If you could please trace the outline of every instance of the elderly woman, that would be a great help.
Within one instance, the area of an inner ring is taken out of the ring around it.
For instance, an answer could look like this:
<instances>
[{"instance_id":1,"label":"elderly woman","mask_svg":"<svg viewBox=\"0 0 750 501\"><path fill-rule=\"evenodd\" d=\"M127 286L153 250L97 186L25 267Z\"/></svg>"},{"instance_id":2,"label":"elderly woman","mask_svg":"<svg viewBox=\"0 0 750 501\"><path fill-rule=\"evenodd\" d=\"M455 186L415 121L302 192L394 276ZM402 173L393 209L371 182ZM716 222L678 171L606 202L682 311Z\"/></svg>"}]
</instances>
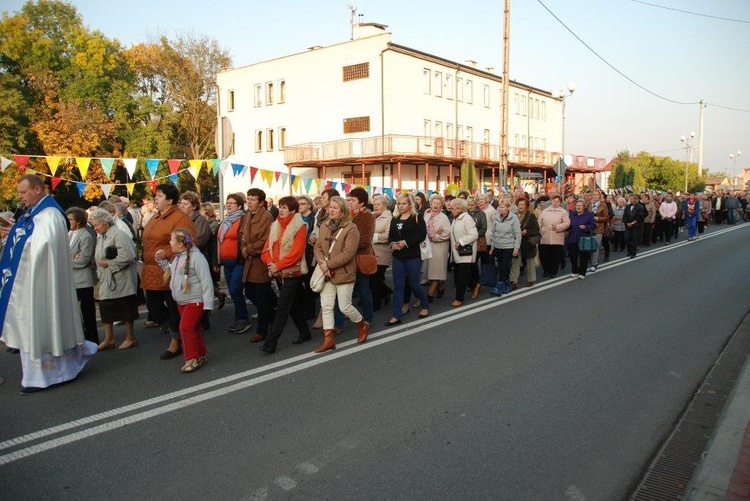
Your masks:
<instances>
[{"instance_id":1,"label":"elderly woman","mask_svg":"<svg viewBox=\"0 0 750 501\"><path fill-rule=\"evenodd\" d=\"M570 225L570 219L568 211L562 207L562 198L558 195L554 195L551 200L551 204L541 212L539 222L541 237L539 248L539 255L543 270L543 276L553 278L557 275L561 263L563 258L563 248L565 240L565 233Z\"/></svg>"},{"instance_id":2,"label":"elderly woman","mask_svg":"<svg viewBox=\"0 0 750 501\"><path fill-rule=\"evenodd\" d=\"M352 304L352 294L356 277L356 254L360 240L358 227L349 220L348 205L344 199L338 196L334 196L329 199L328 210L328 219L321 227L315 246L315 255L317 263L327 278L320 295L324 334L324 342L314 352L321 353L335 348L334 331L334 307L338 301L339 310L357 325L358 331L358 342L362 343L366 340L370 326Z\"/></svg>"},{"instance_id":3,"label":"elderly woman","mask_svg":"<svg viewBox=\"0 0 750 501\"><path fill-rule=\"evenodd\" d=\"M496 210L490 202L488 194L479 194L477 197L477 203L480 209L486 216L488 234L486 236L488 241L487 252L479 254L479 269L481 273L480 280L480 284L492 287L495 285L497 277L497 271L494 258L489 255L489 239L493 223Z\"/></svg>"},{"instance_id":4,"label":"elderly woman","mask_svg":"<svg viewBox=\"0 0 750 501\"><path fill-rule=\"evenodd\" d=\"M602 247L602 242L604 235L606 225L609 220L609 211L605 199L598 190L593 192L590 204L590 211L594 216L596 225L593 231L593 235L597 242L597 250L590 254L590 259L588 272L595 272L599 262L600 250Z\"/></svg>"},{"instance_id":5,"label":"elderly woman","mask_svg":"<svg viewBox=\"0 0 750 501\"><path fill-rule=\"evenodd\" d=\"M310 281L313 270L315 266L314 247L309 240L315 226L315 220L314 203L310 196L304 195L296 197L299 207L299 213L307 228L307 239L305 249L305 256L308 272L303 277L304 299L302 306L305 313L305 318L313 321L316 317L316 302L318 298L318 294L310 288Z\"/></svg>"},{"instance_id":6,"label":"elderly woman","mask_svg":"<svg viewBox=\"0 0 750 501\"><path fill-rule=\"evenodd\" d=\"M388 244L388 240L390 229L390 225L393 217L391 211L388 210L386 200L383 195L378 194L373 196L373 204L375 220L375 228L372 242L374 251L378 261L378 271L372 277L373 308L375 312L381 309L381 304L384 298L386 304L390 302L390 297L393 291L385 284L385 274L392 261L392 253Z\"/></svg>"},{"instance_id":7,"label":"elderly woman","mask_svg":"<svg viewBox=\"0 0 750 501\"><path fill-rule=\"evenodd\" d=\"M400 324L402 315L408 313L408 306L406 311L403 310L404 291L407 280L413 292L419 299L421 308L419 318L426 318L429 314L429 304L426 292L419 283L422 264L420 248L427 235L426 225L422 216L417 212L414 197L408 194L400 194L397 198L397 211L392 219L388 239L390 247L393 253L392 269L395 289L393 308L393 317L387 322L386 326Z\"/></svg>"},{"instance_id":8,"label":"elderly woman","mask_svg":"<svg viewBox=\"0 0 750 501\"><path fill-rule=\"evenodd\" d=\"M467 213L468 207L466 200L458 198L452 201L451 209L453 216L453 221L450 236L451 255L454 263L455 298L452 304L453 307L459 307L463 304L470 275L470 268L474 266L476 255L476 243L478 236L476 225L472 217Z\"/></svg>"},{"instance_id":9,"label":"elderly woman","mask_svg":"<svg viewBox=\"0 0 750 501\"><path fill-rule=\"evenodd\" d=\"M485 212L479 208L478 197L472 196L468 196L467 201L468 213L474 221L477 229L478 236L475 262L470 268L470 274L468 286L472 293L471 299L476 299L479 295L481 287L480 278L480 270L483 262L487 262L489 258L486 234L488 226Z\"/></svg>"},{"instance_id":10,"label":"elderly woman","mask_svg":"<svg viewBox=\"0 0 750 501\"><path fill-rule=\"evenodd\" d=\"M290 315L298 331L298 336L292 344L299 344L312 338L303 306L304 299L303 278L308 272L305 256L305 248L307 240L307 225L298 212L299 206L298 200L291 196L280 198L278 204L279 216L272 224L260 258L267 267L267 273L276 280L279 290L279 296L274 321L264 342L259 349L268 354L273 354Z\"/></svg>"},{"instance_id":11,"label":"elderly woman","mask_svg":"<svg viewBox=\"0 0 750 501\"><path fill-rule=\"evenodd\" d=\"M161 326L163 331L171 330L172 338L167 350L159 357L163 360L171 359L181 354L179 327L180 319L177 305L172 296L168 283L164 282L163 271L155 259L156 251L164 250L168 259L172 259L173 255L170 244L172 232L178 228L184 228L191 232L191 238L195 238L195 227L191 219L178 209L180 194L176 187L170 183L157 185L155 200L155 207L159 213L155 214L144 229L143 238L143 265L141 285L145 292L147 305L152 322L150 326Z\"/></svg>"},{"instance_id":12,"label":"elderly woman","mask_svg":"<svg viewBox=\"0 0 750 501\"><path fill-rule=\"evenodd\" d=\"M536 265L537 245L540 234L538 222L535 215L530 209L528 200L525 198L519 198L516 204L518 209L517 215L520 221L521 235L521 244L519 257L513 259L510 273L511 289L515 290L518 286L522 264L525 265L527 280L526 286L530 287L534 285L536 281Z\"/></svg>"},{"instance_id":13,"label":"elderly woman","mask_svg":"<svg viewBox=\"0 0 750 501\"><path fill-rule=\"evenodd\" d=\"M105 339L97 346L100 351L115 348L113 325L114 321L123 321L126 326L126 339L119 347L120 351L137 346L138 342L134 335L133 323L138 317L138 302L136 294L137 271L135 262L136 254L131 238L116 227L114 218L105 209L95 209L90 218L92 226L98 235L95 252L99 282L99 306L101 318L105 333Z\"/></svg>"},{"instance_id":14,"label":"elderly woman","mask_svg":"<svg viewBox=\"0 0 750 501\"><path fill-rule=\"evenodd\" d=\"M432 301L441 283L446 280L447 276L448 259L450 251L450 220L443 212L444 198L440 195L434 194L430 199L429 209L425 212L424 216L427 232L427 236L431 242L432 256L427 262L427 266L426 275L429 282L428 293L428 301ZM438 297L442 297L442 289Z\"/></svg>"},{"instance_id":15,"label":"elderly woman","mask_svg":"<svg viewBox=\"0 0 750 501\"><path fill-rule=\"evenodd\" d=\"M65 212L70 225L69 238L70 253L73 265L73 275L75 280L77 297L82 315L85 339L94 343L99 344L96 315L96 305L94 297L94 286L97 280L96 273L96 267L94 259L95 243L95 236L87 227L88 214L84 209L77 207L71 207Z\"/></svg>"},{"instance_id":16,"label":"elderly woman","mask_svg":"<svg viewBox=\"0 0 750 501\"><path fill-rule=\"evenodd\" d=\"M494 256L498 264L499 280L489 294L500 296L511 291L510 274L512 259L518 257L520 253L521 235L520 223L517 215L511 212L511 204L506 200L502 200L495 215L491 235L491 245L490 254Z\"/></svg>"},{"instance_id":17,"label":"elderly woman","mask_svg":"<svg viewBox=\"0 0 750 501\"><path fill-rule=\"evenodd\" d=\"M593 213L585 209L585 200L578 200L575 204L575 210L570 213L570 232L567 239L568 250L571 261L572 274L573 278L584 279L586 274L589 261L590 252L580 252L578 245L580 240L585 236L591 236L596 226L595 217Z\"/></svg>"},{"instance_id":18,"label":"elderly woman","mask_svg":"<svg viewBox=\"0 0 750 501\"><path fill-rule=\"evenodd\" d=\"M241 251L242 241L242 226L245 213L244 207L246 200L242 193L234 193L227 196L225 204L226 215L218 231L219 253L219 262L224 268L225 279L229 293L233 300L235 310L234 315L234 321L230 324L228 331L237 334L247 332L250 328L249 315L244 294L243 283L244 258Z\"/></svg>"},{"instance_id":19,"label":"elderly woman","mask_svg":"<svg viewBox=\"0 0 750 501\"><path fill-rule=\"evenodd\" d=\"M613 217L614 223L613 227L614 231L613 242L613 252L616 252L625 250L625 244L624 237L626 228L623 219L625 209L626 201L624 197L617 197L616 205L613 209Z\"/></svg>"}]
</instances>

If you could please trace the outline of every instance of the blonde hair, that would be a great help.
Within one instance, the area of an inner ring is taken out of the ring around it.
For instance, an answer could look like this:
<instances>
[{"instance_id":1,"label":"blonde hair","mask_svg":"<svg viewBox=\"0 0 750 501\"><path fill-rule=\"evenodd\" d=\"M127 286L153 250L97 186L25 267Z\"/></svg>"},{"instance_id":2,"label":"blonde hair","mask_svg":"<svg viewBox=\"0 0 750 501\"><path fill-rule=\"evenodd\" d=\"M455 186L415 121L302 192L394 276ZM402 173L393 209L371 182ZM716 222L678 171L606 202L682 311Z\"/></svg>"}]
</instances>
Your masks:
<instances>
[{"instance_id":1,"label":"blonde hair","mask_svg":"<svg viewBox=\"0 0 750 501\"><path fill-rule=\"evenodd\" d=\"M173 231L171 235L175 240L177 242L181 244L185 247L185 261L183 269L183 280L181 288L183 293L188 293L190 290L189 277L190 255L190 250L193 246L192 237L188 229L178 228ZM171 266L167 268L164 274L164 283L169 283L171 276Z\"/></svg>"},{"instance_id":2,"label":"blonde hair","mask_svg":"<svg viewBox=\"0 0 750 501\"><path fill-rule=\"evenodd\" d=\"M410 208L409 212L412 216L417 213L416 208L416 204L414 195L410 193L402 193L396 196L396 205L401 199L406 198L409 200ZM398 204L395 208L394 218L401 215L400 211L398 209Z\"/></svg>"}]
</instances>

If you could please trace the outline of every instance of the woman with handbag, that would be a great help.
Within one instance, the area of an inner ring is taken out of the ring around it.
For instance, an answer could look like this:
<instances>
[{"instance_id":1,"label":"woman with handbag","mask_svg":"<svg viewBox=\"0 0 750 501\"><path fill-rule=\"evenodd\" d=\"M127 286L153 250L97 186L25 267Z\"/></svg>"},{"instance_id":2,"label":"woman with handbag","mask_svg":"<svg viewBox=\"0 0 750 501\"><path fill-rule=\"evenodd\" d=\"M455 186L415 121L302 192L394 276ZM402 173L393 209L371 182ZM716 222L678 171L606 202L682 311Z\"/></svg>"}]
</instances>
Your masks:
<instances>
[{"instance_id":1,"label":"woman with handbag","mask_svg":"<svg viewBox=\"0 0 750 501\"><path fill-rule=\"evenodd\" d=\"M575 204L575 210L570 212L570 231L567 241L568 249L571 262L572 274L572 278L584 279L587 271L587 267L592 250L586 250L592 247L598 247L598 243L592 235L592 231L596 228L596 222L593 213L585 209L585 202L579 199ZM578 247L584 237L590 240L594 244L590 246L583 246L583 249Z\"/></svg>"},{"instance_id":2,"label":"woman with handbag","mask_svg":"<svg viewBox=\"0 0 750 501\"><path fill-rule=\"evenodd\" d=\"M406 312L403 311L404 292L407 280L410 285L413 293L419 298L421 309L418 317L423 318L429 316L429 305L427 295L420 283L420 278L422 263L422 248L426 246L425 242L427 234L424 218L418 214L413 195L403 193L397 196L396 212L391 222L388 240L393 254L392 269L394 284L393 317L384 325L389 326L400 324L402 315L408 313L408 303Z\"/></svg>"},{"instance_id":3,"label":"woman with handbag","mask_svg":"<svg viewBox=\"0 0 750 501\"><path fill-rule=\"evenodd\" d=\"M303 287L303 276L308 274L307 263L305 257L305 247L307 240L307 225L298 212L299 206L297 199L292 196L281 197L278 203L279 216L272 224L262 252L261 258L267 267L267 275L276 280L279 290L279 296L274 321L259 350L269 354L274 353L279 339L290 315L299 333L293 344L299 344L311 339L311 333L306 318L304 307L305 295Z\"/></svg>"},{"instance_id":4,"label":"woman with handbag","mask_svg":"<svg viewBox=\"0 0 750 501\"><path fill-rule=\"evenodd\" d=\"M520 198L516 203L518 210L517 216L520 218L521 238L520 254L518 258L513 258L510 275L511 288L516 289L519 281L522 263L525 265L527 280L526 287L532 287L536 281L536 264L537 246L541 238L538 222L534 213L529 210L529 201L525 198Z\"/></svg>"},{"instance_id":5,"label":"woman with handbag","mask_svg":"<svg viewBox=\"0 0 750 501\"><path fill-rule=\"evenodd\" d=\"M315 254L317 265L327 278L320 293L322 315L323 319L324 341L314 352L321 353L335 348L334 329L334 308L337 302L342 313L355 323L358 329L358 342L362 343L366 340L370 325L352 304L352 294L356 277L356 254L360 240L358 227L348 219L348 206L344 199L338 196L332 196L328 208L328 219L321 227L315 246Z\"/></svg>"},{"instance_id":6,"label":"woman with handbag","mask_svg":"<svg viewBox=\"0 0 750 501\"><path fill-rule=\"evenodd\" d=\"M429 208L424 215L427 232L427 236L431 242L432 256L427 262L426 276L429 282L427 295L428 301L432 301L442 282L447 279L448 259L450 252L450 228L451 224L448 217L443 212L445 201L441 195L435 194L430 197ZM441 290L438 297L443 295Z\"/></svg>"},{"instance_id":7,"label":"woman with handbag","mask_svg":"<svg viewBox=\"0 0 750 501\"><path fill-rule=\"evenodd\" d=\"M455 298L451 307L461 307L464 301L470 274L470 268L475 266L478 232L473 218L467 213L468 205L465 199L458 198L451 201L451 210L453 217L450 238L451 255L454 263Z\"/></svg>"},{"instance_id":8,"label":"woman with handbag","mask_svg":"<svg viewBox=\"0 0 750 501\"><path fill-rule=\"evenodd\" d=\"M594 237L597 242L597 248L595 252L590 253L590 260L587 272L595 272L598 265L600 252L599 251L602 247L602 242L604 235L606 225L610 218L609 211L602 195L599 191L594 191L592 197L590 208L590 212L594 215L596 225L592 232Z\"/></svg>"},{"instance_id":9,"label":"woman with handbag","mask_svg":"<svg viewBox=\"0 0 750 501\"><path fill-rule=\"evenodd\" d=\"M381 305L383 301L388 304L393 290L389 288L385 282L385 273L392 261L392 253L388 245L388 238L390 230L390 224L393 217L391 212L387 207L386 201L383 195L373 195L373 204L375 220L375 226L372 243L378 266L377 272L372 277L373 310L377 311L381 309Z\"/></svg>"},{"instance_id":10,"label":"woman with handbag","mask_svg":"<svg viewBox=\"0 0 750 501\"><path fill-rule=\"evenodd\" d=\"M475 261L470 268L468 287L472 292L471 299L477 299L481 289L480 274L482 263L488 260L488 249L486 236L487 228L487 218L486 214L479 206L477 197L473 196L468 196L467 201L468 213L474 221L478 235Z\"/></svg>"},{"instance_id":11,"label":"woman with handbag","mask_svg":"<svg viewBox=\"0 0 750 501\"><path fill-rule=\"evenodd\" d=\"M491 235L491 248L489 252L498 262L499 280L489 294L499 297L504 293L511 293L510 274L512 259L520 255L521 233L520 223L517 215L511 212L511 204L506 200L501 200L494 218Z\"/></svg>"}]
</instances>

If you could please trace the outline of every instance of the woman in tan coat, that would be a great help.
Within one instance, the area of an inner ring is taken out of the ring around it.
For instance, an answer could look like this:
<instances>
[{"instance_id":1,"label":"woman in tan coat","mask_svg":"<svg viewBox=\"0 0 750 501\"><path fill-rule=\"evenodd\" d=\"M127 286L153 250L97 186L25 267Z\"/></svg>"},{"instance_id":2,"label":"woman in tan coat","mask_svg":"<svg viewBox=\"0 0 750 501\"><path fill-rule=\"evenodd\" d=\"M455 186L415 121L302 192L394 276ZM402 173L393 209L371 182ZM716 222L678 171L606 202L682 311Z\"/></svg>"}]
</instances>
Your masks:
<instances>
[{"instance_id":1,"label":"woman in tan coat","mask_svg":"<svg viewBox=\"0 0 750 501\"><path fill-rule=\"evenodd\" d=\"M432 301L441 283L445 281L447 277L448 258L450 253L450 228L451 224L448 218L442 211L445 204L444 198L440 195L431 195L429 209L424 213L424 218L427 229L427 235L431 243L432 257L426 261L427 265L426 277L429 281L428 296L428 301ZM442 286L441 293L437 296L442 298Z\"/></svg>"},{"instance_id":2,"label":"woman in tan coat","mask_svg":"<svg viewBox=\"0 0 750 501\"><path fill-rule=\"evenodd\" d=\"M558 195L554 195L551 200L551 205L542 211L539 222L541 237L539 248L539 255L543 270L543 276L548 276L553 279L558 272L563 255L563 248L565 241L565 233L570 225L570 219L568 211L561 206L562 202L562 198Z\"/></svg>"},{"instance_id":3,"label":"woman in tan coat","mask_svg":"<svg viewBox=\"0 0 750 501\"><path fill-rule=\"evenodd\" d=\"M347 203L342 197L336 196L330 198L328 213L329 218L321 227L315 246L315 256L317 263L327 278L320 295L324 334L324 343L315 350L316 354L335 349L334 330L334 308L337 300L340 311L356 324L358 329L358 342L362 343L366 340L370 325L352 304L352 294L356 277L356 262L355 258L360 239L359 231L354 223L349 221Z\"/></svg>"},{"instance_id":4,"label":"woman in tan coat","mask_svg":"<svg viewBox=\"0 0 750 501\"><path fill-rule=\"evenodd\" d=\"M373 195L373 204L375 219L375 228L372 242L374 251L378 261L378 270L372 278L373 308L375 312L381 309L381 304L384 300L387 305L393 291L385 284L385 274L392 261L392 252L388 243L388 239L392 217L392 213L388 210L386 201L383 195Z\"/></svg>"}]
</instances>

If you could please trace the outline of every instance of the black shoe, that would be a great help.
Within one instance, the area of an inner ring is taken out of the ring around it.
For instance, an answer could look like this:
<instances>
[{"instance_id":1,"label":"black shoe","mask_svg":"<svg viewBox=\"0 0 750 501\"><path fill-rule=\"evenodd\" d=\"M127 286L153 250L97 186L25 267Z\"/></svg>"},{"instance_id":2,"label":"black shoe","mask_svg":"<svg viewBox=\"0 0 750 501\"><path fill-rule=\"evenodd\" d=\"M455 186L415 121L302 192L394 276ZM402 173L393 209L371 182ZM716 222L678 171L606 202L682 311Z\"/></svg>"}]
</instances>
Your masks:
<instances>
[{"instance_id":1,"label":"black shoe","mask_svg":"<svg viewBox=\"0 0 750 501\"><path fill-rule=\"evenodd\" d=\"M183 352L181 345L176 352L172 352L168 350L165 351L160 357L161 360L169 360L174 358L182 354Z\"/></svg>"},{"instance_id":2,"label":"black shoe","mask_svg":"<svg viewBox=\"0 0 750 501\"><path fill-rule=\"evenodd\" d=\"M444 296L445 290L443 289L438 289L437 294L437 298L443 298Z\"/></svg>"},{"instance_id":3,"label":"black shoe","mask_svg":"<svg viewBox=\"0 0 750 501\"><path fill-rule=\"evenodd\" d=\"M22 386L20 390L21 395L26 395L41 392L48 388L32 387L24 387Z\"/></svg>"},{"instance_id":4,"label":"black shoe","mask_svg":"<svg viewBox=\"0 0 750 501\"><path fill-rule=\"evenodd\" d=\"M389 321L384 324L387 328L388 327L400 324L402 323L401 319L397 319L396 321Z\"/></svg>"},{"instance_id":5,"label":"black shoe","mask_svg":"<svg viewBox=\"0 0 750 501\"><path fill-rule=\"evenodd\" d=\"M269 347L264 344L259 347L259 351L264 352L268 354L272 354L275 352L275 348Z\"/></svg>"},{"instance_id":6,"label":"black shoe","mask_svg":"<svg viewBox=\"0 0 750 501\"><path fill-rule=\"evenodd\" d=\"M310 335L306 336L300 336L293 340L292 343L293 344L301 344L305 342L309 341L312 339Z\"/></svg>"},{"instance_id":7,"label":"black shoe","mask_svg":"<svg viewBox=\"0 0 750 501\"><path fill-rule=\"evenodd\" d=\"M383 300L384 304L388 305L390 302L391 297L391 293L389 293L385 295Z\"/></svg>"},{"instance_id":8,"label":"black shoe","mask_svg":"<svg viewBox=\"0 0 750 501\"><path fill-rule=\"evenodd\" d=\"M631 254L630 256L629 254L629 259L632 259L636 257L636 254Z\"/></svg>"},{"instance_id":9,"label":"black shoe","mask_svg":"<svg viewBox=\"0 0 750 501\"><path fill-rule=\"evenodd\" d=\"M555 278L557 275L557 273L550 273L549 272L548 277L551 279Z\"/></svg>"},{"instance_id":10,"label":"black shoe","mask_svg":"<svg viewBox=\"0 0 750 501\"><path fill-rule=\"evenodd\" d=\"M222 292L219 292L218 297L218 302L219 306L218 309L221 310L225 305L227 294Z\"/></svg>"},{"instance_id":11,"label":"black shoe","mask_svg":"<svg viewBox=\"0 0 750 501\"><path fill-rule=\"evenodd\" d=\"M549 275L549 273L545 271L543 273L543 277L548 277Z\"/></svg>"}]
</instances>

